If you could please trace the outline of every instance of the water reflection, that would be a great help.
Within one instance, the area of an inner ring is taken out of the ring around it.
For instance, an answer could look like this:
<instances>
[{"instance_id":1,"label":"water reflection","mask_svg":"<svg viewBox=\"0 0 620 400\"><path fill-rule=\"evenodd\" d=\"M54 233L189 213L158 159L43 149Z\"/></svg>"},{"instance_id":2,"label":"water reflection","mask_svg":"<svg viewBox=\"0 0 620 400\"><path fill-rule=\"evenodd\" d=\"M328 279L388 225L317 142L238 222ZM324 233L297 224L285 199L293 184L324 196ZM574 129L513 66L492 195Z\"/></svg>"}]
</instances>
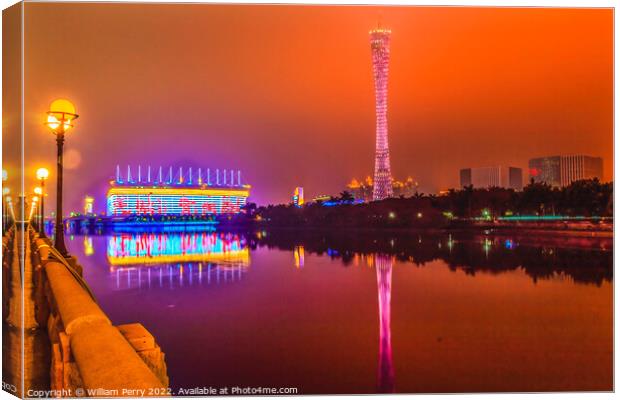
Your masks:
<instances>
[{"instance_id":1,"label":"water reflection","mask_svg":"<svg viewBox=\"0 0 620 400\"><path fill-rule=\"evenodd\" d=\"M466 233L414 235L410 234L390 235L371 233L355 234L320 232L299 232L295 233L274 231L267 234L253 235L249 246L264 246L286 250L294 250L301 247L307 253L326 254L333 259L340 259L345 267L361 256L377 254L387 254L393 256L397 261L406 262L421 266L436 260L442 260L454 271L461 270L470 275L478 273L488 273L495 274L522 269L535 282L539 279L569 279L578 283L587 283L600 285L605 281L611 282L613 275L613 238L572 237L556 236L482 235Z\"/></svg>"},{"instance_id":2,"label":"water reflection","mask_svg":"<svg viewBox=\"0 0 620 400\"><path fill-rule=\"evenodd\" d=\"M246 271L247 264L235 264L221 265L206 263L179 263L174 265L168 264L152 266L124 267L111 267L110 271L114 277L116 290L137 289L166 288L171 289L198 286L227 284L241 280L243 275Z\"/></svg>"},{"instance_id":3,"label":"water reflection","mask_svg":"<svg viewBox=\"0 0 620 400\"><path fill-rule=\"evenodd\" d=\"M492 234L399 234L261 231L245 233L203 232L180 233L134 232L75 238L71 249L85 265L85 275L114 321L140 321L157 337L168 356L172 387L244 385L298 386L302 394L323 393L428 392L606 389L611 381L611 285L613 276L611 239L558 238ZM392 293L393 279L397 289Z\"/></svg>"},{"instance_id":4,"label":"water reflection","mask_svg":"<svg viewBox=\"0 0 620 400\"><path fill-rule=\"evenodd\" d=\"M379 356L378 379L378 392L383 393L389 393L394 392L394 373L392 353L391 334L391 318L390 314L391 308L391 295L392 273L393 260L390 256L380 255L375 255L375 266L377 278L378 296L379 318L380 325L379 332Z\"/></svg>"},{"instance_id":5,"label":"water reflection","mask_svg":"<svg viewBox=\"0 0 620 400\"><path fill-rule=\"evenodd\" d=\"M85 236L84 239L84 253L86 256L90 256L94 254L94 249L93 244L92 237L88 236Z\"/></svg>"},{"instance_id":6,"label":"water reflection","mask_svg":"<svg viewBox=\"0 0 620 400\"><path fill-rule=\"evenodd\" d=\"M169 289L216 284L224 284L239 281L249 265L249 250L245 238L237 234L209 232L195 233L150 233L116 234L107 237L107 257L114 280L116 290L161 288L165 287ZM92 240L84 239L84 250L86 254L92 254Z\"/></svg>"},{"instance_id":7,"label":"water reflection","mask_svg":"<svg viewBox=\"0 0 620 400\"><path fill-rule=\"evenodd\" d=\"M213 262L249 265L249 251L244 238L238 234L210 232L202 233L151 233L117 234L109 236L107 251L108 260L111 265L124 265L162 263L197 262Z\"/></svg>"},{"instance_id":8,"label":"water reflection","mask_svg":"<svg viewBox=\"0 0 620 400\"><path fill-rule=\"evenodd\" d=\"M295 263L295 267L298 268L302 268L304 267L305 259L305 251L303 246L295 246L294 253Z\"/></svg>"}]
</instances>

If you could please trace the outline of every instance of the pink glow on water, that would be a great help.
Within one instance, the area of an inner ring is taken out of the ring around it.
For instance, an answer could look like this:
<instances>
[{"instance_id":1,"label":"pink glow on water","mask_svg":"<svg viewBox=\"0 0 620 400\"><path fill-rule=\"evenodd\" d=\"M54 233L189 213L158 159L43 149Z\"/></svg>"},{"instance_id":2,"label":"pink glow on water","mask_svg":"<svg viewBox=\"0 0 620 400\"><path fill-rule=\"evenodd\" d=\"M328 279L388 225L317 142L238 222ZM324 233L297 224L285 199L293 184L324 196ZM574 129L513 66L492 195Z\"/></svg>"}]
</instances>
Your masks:
<instances>
[{"instance_id":1,"label":"pink glow on water","mask_svg":"<svg viewBox=\"0 0 620 400\"><path fill-rule=\"evenodd\" d=\"M391 318L390 314L391 308L391 294L392 272L393 261L391 257L383 255L376 255L375 260L375 264L377 279L380 328L379 343L378 389L379 392L384 393L394 392L394 372L391 339Z\"/></svg>"}]
</instances>

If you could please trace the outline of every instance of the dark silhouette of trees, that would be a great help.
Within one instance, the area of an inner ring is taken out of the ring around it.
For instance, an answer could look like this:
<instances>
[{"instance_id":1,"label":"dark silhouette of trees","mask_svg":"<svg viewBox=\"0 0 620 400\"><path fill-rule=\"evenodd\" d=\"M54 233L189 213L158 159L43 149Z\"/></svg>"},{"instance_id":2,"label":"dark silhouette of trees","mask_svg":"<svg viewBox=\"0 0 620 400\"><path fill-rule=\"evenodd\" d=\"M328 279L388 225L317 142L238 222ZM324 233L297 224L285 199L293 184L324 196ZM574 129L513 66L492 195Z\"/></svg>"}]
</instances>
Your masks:
<instances>
[{"instance_id":1,"label":"dark silhouette of trees","mask_svg":"<svg viewBox=\"0 0 620 400\"><path fill-rule=\"evenodd\" d=\"M353 202L355 199L353 195L349 192L345 190L345 191L342 192L341 191L339 200L343 202Z\"/></svg>"},{"instance_id":2,"label":"dark silhouette of trees","mask_svg":"<svg viewBox=\"0 0 620 400\"><path fill-rule=\"evenodd\" d=\"M613 216L613 184L592 180L577 181L564 188L554 188L544 183L531 182L521 191L497 187L483 189L467 186L460 190L451 189L448 193L437 196L418 193L409 198L399 197L355 205L353 195L347 191L342 191L338 197L333 197L327 202L306 203L302 208L291 205L272 205L257 208L254 204L248 204L244 209L248 217L259 219L275 226L295 226L378 228L446 227L460 220L481 219L492 220L507 216L547 216L552 215L575 216Z\"/></svg>"},{"instance_id":3,"label":"dark silhouette of trees","mask_svg":"<svg viewBox=\"0 0 620 400\"><path fill-rule=\"evenodd\" d=\"M243 207L240 208L245 211L245 213L249 216L254 216L255 213L257 209L257 207L256 203L251 202L247 202Z\"/></svg>"}]
</instances>

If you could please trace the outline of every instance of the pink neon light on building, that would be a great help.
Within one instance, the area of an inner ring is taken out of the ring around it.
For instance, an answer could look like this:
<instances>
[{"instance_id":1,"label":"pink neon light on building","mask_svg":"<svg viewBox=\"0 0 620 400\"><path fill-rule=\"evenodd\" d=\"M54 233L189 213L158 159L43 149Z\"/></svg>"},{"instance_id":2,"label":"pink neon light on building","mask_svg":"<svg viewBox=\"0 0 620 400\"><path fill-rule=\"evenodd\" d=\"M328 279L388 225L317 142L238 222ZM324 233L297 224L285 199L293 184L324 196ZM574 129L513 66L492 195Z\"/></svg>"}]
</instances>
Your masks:
<instances>
[{"instance_id":1,"label":"pink neon light on building","mask_svg":"<svg viewBox=\"0 0 620 400\"><path fill-rule=\"evenodd\" d=\"M378 28L370 31L370 38L372 57L375 87L376 107L376 142L375 165L374 179L373 200L381 200L393 196L392 181L390 166L388 139L387 110L387 90L389 66L390 50L389 44L391 31L387 29Z\"/></svg>"},{"instance_id":2,"label":"pink neon light on building","mask_svg":"<svg viewBox=\"0 0 620 400\"><path fill-rule=\"evenodd\" d=\"M379 317L380 327L379 340L378 391L381 393L389 393L394 392L394 372L391 341L391 294L392 272L393 261L391 257L377 254L375 257L375 267L377 276Z\"/></svg>"}]
</instances>

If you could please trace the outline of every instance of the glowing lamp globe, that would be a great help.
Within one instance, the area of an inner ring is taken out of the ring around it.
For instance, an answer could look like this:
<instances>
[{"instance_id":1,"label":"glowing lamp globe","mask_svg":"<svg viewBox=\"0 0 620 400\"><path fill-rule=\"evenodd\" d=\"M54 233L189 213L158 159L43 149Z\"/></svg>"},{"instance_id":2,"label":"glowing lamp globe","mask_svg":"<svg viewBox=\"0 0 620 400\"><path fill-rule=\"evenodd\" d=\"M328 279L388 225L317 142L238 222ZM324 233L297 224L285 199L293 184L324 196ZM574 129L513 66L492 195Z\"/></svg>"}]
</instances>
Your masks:
<instances>
[{"instance_id":1,"label":"glowing lamp globe","mask_svg":"<svg viewBox=\"0 0 620 400\"><path fill-rule=\"evenodd\" d=\"M40 168L36 171L36 175L37 179L42 180L43 180L47 179L49 175L49 171L45 168Z\"/></svg>"},{"instance_id":2,"label":"glowing lamp globe","mask_svg":"<svg viewBox=\"0 0 620 400\"><path fill-rule=\"evenodd\" d=\"M33 196L32 199L33 202L38 202L39 198L38 196Z\"/></svg>"},{"instance_id":3,"label":"glowing lamp globe","mask_svg":"<svg viewBox=\"0 0 620 400\"><path fill-rule=\"evenodd\" d=\"M42 194L42 188L40 187L35 187L34 192L35 194L40 195Z\"/></svg>"},{"instance_id":4,"label":"glowing lamp globe","mask_svg":"<svg viewBox=\"0 0 620 400\"><path fill-rule=\"evenodd\" d=\"M6 170L7 169L2 169L2 180L5 181L8 179L8 174Z\"/></svg>"},{"instance_id":5,"label":"glowing lamp globe","mask_svg":"<svg viewBox=\"0 0 620 400\"><path fill-rule=\"evenodd\" d=\"M3 195L5 195L5 196L9 194L10 193L10 189L8 187L4 187L2 191Z\"/></svg>"},{"instance_id":6,"label":"glowing lamp globe","mask_svg":"<svg viewBox=\"0 0 620 400\"><path fill-rule=\"evenodd\" d=\"M60 129L61 132L64 132L72 127L71 121L78 118L75 107L68 99L55 99L50 105L50 109L47 113L48 115L46 124L51 130L55 131Z\"/></svg>"}]
</instances>

